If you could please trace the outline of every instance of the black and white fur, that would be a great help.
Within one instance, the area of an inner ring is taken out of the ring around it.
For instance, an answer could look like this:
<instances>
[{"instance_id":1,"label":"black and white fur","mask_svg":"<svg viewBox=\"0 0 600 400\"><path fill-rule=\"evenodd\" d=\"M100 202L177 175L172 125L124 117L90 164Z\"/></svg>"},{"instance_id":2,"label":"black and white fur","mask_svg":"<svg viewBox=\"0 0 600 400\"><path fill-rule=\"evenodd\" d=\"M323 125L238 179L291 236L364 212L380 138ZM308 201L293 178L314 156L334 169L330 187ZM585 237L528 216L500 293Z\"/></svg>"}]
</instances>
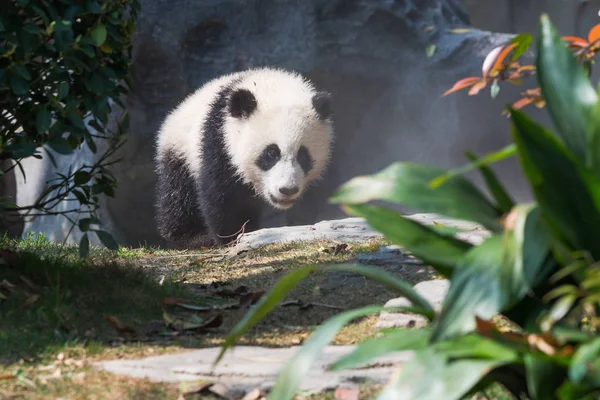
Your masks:
<instances>
[{"instance_id":1,"label":"black and white fur","mask_svg":"<svg viewBox=\"0 0 600 400\"><path fill-rule=\"evenodd\" d=\"M259 68L226 75L210 81L189 96L167 116L158 133L156 151L157 175L157 215L159 234L172 245L179 248L192 248L224 244L233 240L244 224L246 232L257 229L261 210L266 202L277 209L289 209L312 182L320 178L329 160L333 134L330 97L328 93L316 91L312 83L295 73L273 68Z\"/></svg>"}]
</instances>

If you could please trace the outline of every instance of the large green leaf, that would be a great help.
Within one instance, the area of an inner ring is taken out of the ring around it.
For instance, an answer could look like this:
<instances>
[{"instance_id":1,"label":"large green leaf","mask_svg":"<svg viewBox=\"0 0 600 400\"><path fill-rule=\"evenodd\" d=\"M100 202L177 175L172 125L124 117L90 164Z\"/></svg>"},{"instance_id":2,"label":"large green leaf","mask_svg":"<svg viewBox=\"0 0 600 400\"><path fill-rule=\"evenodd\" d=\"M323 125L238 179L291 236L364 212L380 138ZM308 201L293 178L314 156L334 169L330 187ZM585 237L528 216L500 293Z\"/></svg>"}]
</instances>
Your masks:
<instances>
[{"instance_id":1,"label":"large green leaf","mask_svg":"<svg viewBox=\"0 0 600 400\"><path fill-rule=\"evenodd\" d=\"M548 109L562 141L573 153L578 159L586 160L588 140L588 132L591 126L592 110L599 99L583 67L577 63L575 58L551 23L548 15L543 15L539 26L538 49L536 63L537 78ZM546 154L541 150L539 154Z\"/></svg>"},{"instance_id":2,"label":"large green leaf","mask_svg":"<svg viewBox=\"0 0 600 400\"><path fill-rule=\"evenodd\" d=\"M493 369L507 363L506 358L483 358L461 359L452 362L449 357L442 352L430 347L416 351L415 357L402 365L402 371L380 394L377 399L382 400L449 400L460 399L466 394Z\"/></svg>"},{"instance_id":3,"label":"large green leaf","mask_svg":"<svg viewBox=\"0 0 600 400\"><path fill-rule=\"evenodd\" d=\"M494 172L485 164L479 164L477 166L491 194L495 199L497 208L503 213L509 212L515 204L514 200L513 200L499 181ZM477 161L482 161L477 159L474 154L467 152L466 155L469 159L475 163ZM514 146L515 153L516 155L516 146Z\"/></svg>"},{"instance_id":4,"label":"large green leaf","mask_svg":"<svg viewBox=\"0 0 600 400\"><path fill-rule=\"evenodd\" d=\"M568 372L570 379L575 383L582 383L586 379L597 386L600 386L600 338L596 338L584 344L579 347L573 357L571 365Z\"/></svg>"},{"instance_id":5,"label":"large green leaf","mask_svg":"<svg viewBox=\"0 0 600 400\"><path fill-rule=\"evenodd\" d=\"M417 329L404 329L395 331L383 337L367 340L358 344L352 352L344 356L331 365L330 369L336 371L353 368L364 365L371 360L388 353L399 351L414 350L420 349L428 346L431 331L429 327Z\"/></svg>"},{"instance_id":6,"label":"large green leaf","mask_svg":"<svg viewBox=\"0 0 600 400\"><path fill-rule=\"evenodd\" d=\"M544 360L529 353L524 357L528 389L533 400L553 400L557 398L556 392L567 377L565 368L546 360Z\"/></svg>"},{"instance_id":7,"label":"large green leaf","mask_svg":"<svg viewBox=\"0 0 600 400\"><path fill-rule=\"evenodd\" d=\"M479 246L470 250L459 263L453 276L448 293L444 301L441 314L432 335L432 340L437 341L473 330L475 326L475 316L488 319L522 299L524 295L548 274L545 261L550 251L551 239L547 233L539 209L532 205L519 205L513 209L515 220L514 227L508 226L503 235L494 235L487 239Z\"/></svg>"},{"instance_id":8,"label":"large green leaf","mask_svg":"<svg viewBox=\"0 0 600 400\"><path fill-rule=\"evenodd\" d=\"M324 323L317 329L288 363L284 367L279 374L276 382L269 394L269 400L284 400L291 399L295 393L299 384L310 369L324 347L328 345L342 327L352 320L364 316L376 313L382 310L382 306L370 306L344 312L331 318Z\"/></svg>"},{"instance_id":9,"label":"large green leaf","mask_svg":"<svg viewBox=\"0 0 600 400\"><path fill-rule=\"evenodd\" d=\"M431 181L444 174L445 170L439 168L411 163L395 163L373 175L355 177L343 185L335 192L330 201L334 203L353 204L360 204L375 200L383 200L402 205L424 212L436 213L454 218L478 222L489 229L497 232L501 229L498 219L500 213L471 182L461 176L457 176L435 189L430 186Z\"/></svg>"},{"instance_id":10,"label":"large green leaf","mask_svg":"<svg viewBox=\"0 0 600 400\"><path fill-rule=\"evenodd\" d=\"M558 237L564 239L573 249L589 251L595 259L600 258L600 241L596 239L600 236L600 183L592 174L581 166L552 135L524 114L515 110L511 110L514 137L517 144L521 163L545 218Z\"/></svg>"},{"instance_id":11,"label":"large green leaf","mask_svg":"<svg viewBox=\"0 0 600 400\"><path fill-rule=\"evenodd\" d=\"M365 218L371 227L380 232L389 240L400 245L428 264L432 266L445 277L449 277L457 264L473 246L456 238L439 233L434 230L402 216L396 212L382 207L369 205L354 205L345 207L346 211L352 215Z\"/></svg>"},{"instance_id":12,"label":"large green leaf","mask_svg":"<svg viewBox=\"0 0 600 400\"><path fill-rule=\"evenodd\" d=\"M383 285L398 295L406 298L417 307L410 307L410 311L424 316L431 321L434 316L434 311L431 305L412 288L412 286L402 281L392 274L380 269L356 265L333 265L331 266L312 266L296 269L290 272L283 277L245 314L244 318L237 323L225 340L220 353L214 362L215 366L222 358L226 350L234 345L237 340L275 308L280 301L296 286L311 273L320 270L341 270L360 274Z\"/></svg>"}]
</instances>

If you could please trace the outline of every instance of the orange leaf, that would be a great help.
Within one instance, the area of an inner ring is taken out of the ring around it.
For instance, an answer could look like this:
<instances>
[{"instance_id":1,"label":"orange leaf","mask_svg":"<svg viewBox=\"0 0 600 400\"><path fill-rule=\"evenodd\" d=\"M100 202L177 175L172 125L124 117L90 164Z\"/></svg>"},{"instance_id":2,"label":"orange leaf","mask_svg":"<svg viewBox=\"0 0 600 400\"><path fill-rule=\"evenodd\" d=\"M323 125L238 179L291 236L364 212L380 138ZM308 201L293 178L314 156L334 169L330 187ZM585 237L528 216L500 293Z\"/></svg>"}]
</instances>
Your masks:
<instances>
[{"instance_id":1,"label":"orange leaf","mask_svg":"<svg viewBox=\"0 0 600 400\"><path fill-rule=\"evenodd\" d=\"M487 81L483 79L482 79L472 87L468 93L470 95L474 95L478 93L487 85Z\"/></svg>"},{"instance_id":2,"label":"orange leaf","mask_svg":"<svg viewBox=\"0 0 600 400\"><path fill-rule=\"evenodd\" d=\"M515 43L511 43L511 44L507 46L501 51L496 59L492 68L489 73L493 73L498 71L502 65L503 62L506 57L510 52L517 44Z\"/></svg>"},{"instance_id":3,"label":"orange leaf","mask_svg":"<svg viewBox=\"0 0 600 400\"><path fill-rule=\"evenodd\" d=\"M593 27L590 30L588 34L588 42L591 43L595 42L596 40L600 39L600 24L598 24Z\"/></svg>"},{"instance_id":4,"label":"orange leaf","mask_svg":"<svg viewBox=\"0 0 600 400\"><path fill-rule=\"evenodd\" d=\"M535 71L536 69L537 68L533 65L525 65L518 68L518 72L527 71Z\"/></svg>"},{"instance_id":5,"label":"orange leaf","mask_svg":"<svg viewBox=\"0 0 600 400\"><path fill-rule=\"evenodd\" d=\"M564 36L561 38L565 41L570 42L571 45L575 47L587 47L588 43L588 41L582 38L574 36Z\"/></svg>"},{"instance_id":6,"label":"orange leaf","mask_svg":"<svg viewBox=\"0 0 600 400\"><path fill-rule=\"evenodd\" d=\"M454 86L443 94L442 97L472 85L482 79L478 77L469 77L460 80L454 84Z\"/></svg>"},{"instance_id":7,"label":"orange leaf","mask_svg":"<svg viewBox=\"0 0 600 400\"><path fill-rule=\"evenodd\" d=\"M529 104L533 102L534 99L529 97L524 97L514 103L513 102L512 108L516 109L520 109Z\"/></svg>"}]
</instances>

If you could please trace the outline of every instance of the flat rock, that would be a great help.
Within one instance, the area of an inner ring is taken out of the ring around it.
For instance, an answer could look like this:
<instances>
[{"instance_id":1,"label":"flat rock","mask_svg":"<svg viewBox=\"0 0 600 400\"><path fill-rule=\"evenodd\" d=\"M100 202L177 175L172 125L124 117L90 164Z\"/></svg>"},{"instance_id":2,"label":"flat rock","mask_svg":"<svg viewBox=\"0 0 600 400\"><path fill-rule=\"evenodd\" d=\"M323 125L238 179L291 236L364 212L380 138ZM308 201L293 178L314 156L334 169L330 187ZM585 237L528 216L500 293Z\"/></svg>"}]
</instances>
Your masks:
<instances>
[{"instance_id":1,"label":"flat rock","mask_svg":"<svg viewBox=\"0 0 600 400\"><path fill-rule=\"evenodd\" d=\"M440 310L441 306L449 287L449 280L431 280L418 283L413 287L415 291L431 303L436 312ZM394 327L423 327L426 323L426 319L419 315L408 313L403 313L381 312L379 319L374 327L380 329ZM411 306L410 301L403 297L388 300L384 307L392 307Z\"/></svg>"},{"instance_id":2,"label":"flat rock","mask_svg":"<svg viewBox=\"0 0 600 400\"><path fill-rule=\"evenodd\" d=\"M330 240L341 242L362 242L383 237L383 235L371 228L364 218L351 217L342 219L322 221L313 225L302 225L260 229L252 232L241 234L233 252L243 251L269 244L296 241ZM446 227L461 230L455 236L474 244L478 244L489 235L488 231L480 225L472 222L447 218L436 214L410 214L405 217L426 225L441 224ZM384 256L389 258L401 253L397 248L389 248Z\"/></svg>"},{"instance_id":3,"label":"flat rock","mask_svg":"<svg viewBox=\"0 0 600 400\"><path fill-rule=\"evenodd\" d=\"M109 372L139 378L145 378L159 382L174 382L204 380L222 383L237 398L256 388L267 389L273 385L279 372L288 360L302 347L296 346L285 348L266 348L251 346L239 346L227 352L219 364L213 369L212 364L220 351L219 347L190 351L181 353L149 357L136 360L119 360L96 362L94 366ZM323 351L299 386L298 391L317 393L343 386L355 385L359 382L385 383L397 367L412 357L412 352L395 352L375 359L357 369L338 372L325 371L328 365L352 351L356 346L328 346Z\"/></svg>"}]
</instances>

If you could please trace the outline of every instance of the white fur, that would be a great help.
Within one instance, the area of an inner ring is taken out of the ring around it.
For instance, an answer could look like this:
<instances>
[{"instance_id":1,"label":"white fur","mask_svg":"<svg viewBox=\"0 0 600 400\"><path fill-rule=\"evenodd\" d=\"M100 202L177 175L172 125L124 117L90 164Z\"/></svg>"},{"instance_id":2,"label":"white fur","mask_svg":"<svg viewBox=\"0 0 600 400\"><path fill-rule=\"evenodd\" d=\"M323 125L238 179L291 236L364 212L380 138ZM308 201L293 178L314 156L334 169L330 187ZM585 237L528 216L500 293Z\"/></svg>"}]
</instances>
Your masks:
<instances>
[{"instance_id":1,"label":"white fur","mask_svg":"<svg viewBox=\"0 0 600 400\"><path fill-rule=\"evenodd\" d=\"M210 81L183 101L166 119L159 132L157 144L157 158L167 149L172 149L184 157L193 174L198 177L202 163L202 156L199 149L202 136L202 125L209 112L209 106L223 86L241 77L234 89L244 88L252 92L257 101L257 108L249 118L239 119L226 115L224 128L226 149L241 180L253 186L258 194L276 208L289 208L292 204L284 205L271 201L271 196L281 199L286 198L278 190L282 187L300 187L298 194L285 199L297 199L310 183L321 177L329 159L333 133L330 121L320 121L312 105L312 96L317 93L313 85L298 74L279 69L259 68L226 75ZM255 163L265 147L272 143L277 144L281 152L281 160L265 174ZM315 163L306 177L295 157L301 145L306 146Z\"/></svg>"}]
</instances>

